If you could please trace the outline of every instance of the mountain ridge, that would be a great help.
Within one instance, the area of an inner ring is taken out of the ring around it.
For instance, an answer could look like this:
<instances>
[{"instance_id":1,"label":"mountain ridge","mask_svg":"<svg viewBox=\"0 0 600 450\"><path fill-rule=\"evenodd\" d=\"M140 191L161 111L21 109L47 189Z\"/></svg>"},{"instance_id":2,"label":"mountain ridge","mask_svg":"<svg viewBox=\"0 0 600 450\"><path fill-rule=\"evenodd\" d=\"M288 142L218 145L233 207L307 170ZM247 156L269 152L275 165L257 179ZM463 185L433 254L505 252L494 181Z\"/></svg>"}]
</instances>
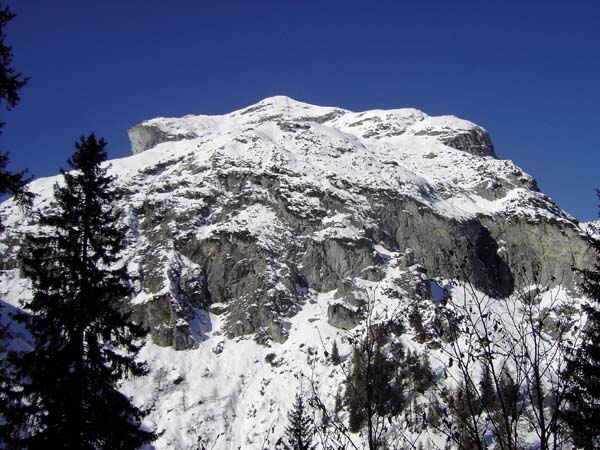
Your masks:
<instances>
[{"instance_id":1,"label":"mountain ridge","mask_svg":"<svg viewBox=\"0 0 600 450\"><path fill-rule=\"evenodd\" d=\"M444 116L429 116L421 111L413 108L407 108L388 110L370 110L362 112L353 112L342 108L317 106L297 101L287 96L274 96L262 100L256 104L227 114L214 116L198 115L188 115L181 118L170 118L160 117L144 121L128 130L134 154L144 151L161 142L161 135L166 141L171 140L192 139L201 135L202 131L212 128L217 121L237 121L239 125L253 125L267 121L280 121L309 122L329 125L355 135L362 133L362 138L400 135L408 131L416 134L445 136L450 146L483 155L495 157L494 149L485 129L473 123L450 115ZM461 135L474 138L471 142L452 139ZM145 138L139 132L144 129L155 138Z\"/></svg>"},{"instance_id":2,"label":"mountain ridge","mask_svg":"<svg viewBox=\"0 0 600 450\"><path fill-rule=\"evenodd\" d=\"M237 269L224 260L213 266L209 255L245 253L240 259L254 262L240 273L245 285L234 297L256 297L261 282L271 290L280 283L286 286L285 294L282 308L276 320L269 311L257 325L232 325L234 335L257 331L266 320L271 335L283 340L281 323L274 327L272 320L281 321L302 295L296 285L313 285L318 291L336 289L344 279L380 262L373 245L400 252L410 249L429 272L452 278L456 266L466 262L478 288L507 296L515 286L514 274L520 270L517 253L522 252L528 261L542 260L549 276L572 286L571 264L583 265L588 253L583 233L575 219L562 211L538 189L535 180L509 161L498 160L493 152L482 156L479 143L472 152L466 146L487 133L477 125L451 117L433 118L414 109L354 113L334 107L318 107L279 96L222 116L186 116L180 119L153 119L130 129L134 156L111 161L111 172L126 196L122 207L128 218L132 242L143 241L146 248L130 247L130 264L137 260L141 297L154 298L162 306L140 313L139 319L157 325L173 299L169 270L190 271L193 287L179 288L187 303L207 307L212 303L227 304L231 294L219 284L239 284L239 276L227 280ZM158 123L165 140L144 151L135 148L136 133ZM41 193L37 207L48 207L54 178L33 181L30 188ZM251 273L264 273L270 263L271 280L250 281ZM14 225L24 223L22 215L7 216L8 235ZM172 245L175 261L160 247L164 239ZM236 307L233 322L238 323L246 308ZM193 317L189 306L182 306L181 314ZM285 265L286 277L278 274L277 264ZM426 122L443 123L443 133ZM220 240L229 235L229 247ZM449 145L461 141L460 150ZM167 321L176 323L177 313Z\"/></svg>"},{"instance_id":3,"label":"mountain ridge","mask_svg":"<svg viewBox=\"0 0 600 450\"><path fill-rule=\"evenodd\" d=\"M432 117L415 109L379 110L355 113L340 108L311 106L279 95L226 115L152 119L129 129L133 156L107 162L123 197L117 205L129 234L122 261L133 275L135 295L129 303L133 318L150 329L151 339L143 353L153 369L150 377L126 383L124 388L140 402L155 409L149 420L167 433L159 439L158 448L194 448L193 433L207 433L219 448L258 448L273 421L289 408L289 385L316 363L321 382L335 391L344 379L331 371L322 350L349 330L364 327L366 292L377 292L377 301L393 310L401 307L405 318L415 304L430 312L442 301L436 293L457 278L466 278L483 294L502 300L538 277L551 289L560 289L576 297L576 282L570 267L589 267L593 259L583 227L539 190L535 180L512 162L498 159L485 129L452 116ZM3 257L0 291L14 307L27 292L27 283L20 278L18 257L24 230L36 231L36 224L10 200L0 206L6 228L0 243ZM59 176L33 181L30 189L37 194L33 210L51 208L52 186ZM194 407L178 406L185 387L194 398ZM154 384L160 370L166 371L168 392ZM404 345L429 352L428 347L403 336ZM240 369L227 367L227 360L240 359ZM341 344L343 358L349 358L350 344ZM181 427L189 431L189 436L178 436ZM214 378L222 378L227 386L219 386Z\"/></svg>"}]
</instances>

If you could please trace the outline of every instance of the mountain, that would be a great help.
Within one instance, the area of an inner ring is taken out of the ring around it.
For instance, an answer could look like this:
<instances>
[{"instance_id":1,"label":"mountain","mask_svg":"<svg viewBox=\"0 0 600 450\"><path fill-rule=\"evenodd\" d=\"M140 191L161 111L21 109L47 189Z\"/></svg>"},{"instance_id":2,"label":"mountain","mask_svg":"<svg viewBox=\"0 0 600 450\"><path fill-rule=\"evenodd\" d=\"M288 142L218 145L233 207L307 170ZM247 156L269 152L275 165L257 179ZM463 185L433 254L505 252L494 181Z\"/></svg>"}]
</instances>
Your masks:
<instances>
[{"instance_id":1,"label":"mountain","mask_svg":"<svg viewBox=\"0 0 600 450\"><path fill-rule=\"evenodd\" d=\"M110 171L124 195L119 205L128 229L128 244L122 260L135 278L135 296L129 301L134 318L150 328L151 338L143 352L153 371L146 378L125 382L124 387L143 406L153 406L147 423L163 433L156 444L157 448L195 448L204 442L210 448L265 448L285 426L285 415L301 378L313 376L332 399L345 379L327 363L325 353L336 339L346 361L351 351L346 332L364 326L365 304L373 300L405 312L417 303L429 309L445 300L444 287L454 278L467 279L480 294L502 299L539 280L547 289L562 289L561 301L570 302L576 294L571 267L588 267L593 260L584 228L539 190L535 180L511 161L498 159L488 133L480 126L453 116L432 117L416 109L379 110L354 112L334 107L313 106L279 95L225 115L151 119L129 129L133 156L110 161ZM2 239L2 274L0 292L4 301L16 308L29 289L17 270L23 229L35 230L36 225L9 199L0 208L6 227ZM34 180L29 187L37 195L34 208L47 209L52 202L52 187L61 177ZM435 347L414 341L408 324L403 344L425 352ZM19 332L16 339L26 342L27 336Z\"/></svg>"}]
</instances>

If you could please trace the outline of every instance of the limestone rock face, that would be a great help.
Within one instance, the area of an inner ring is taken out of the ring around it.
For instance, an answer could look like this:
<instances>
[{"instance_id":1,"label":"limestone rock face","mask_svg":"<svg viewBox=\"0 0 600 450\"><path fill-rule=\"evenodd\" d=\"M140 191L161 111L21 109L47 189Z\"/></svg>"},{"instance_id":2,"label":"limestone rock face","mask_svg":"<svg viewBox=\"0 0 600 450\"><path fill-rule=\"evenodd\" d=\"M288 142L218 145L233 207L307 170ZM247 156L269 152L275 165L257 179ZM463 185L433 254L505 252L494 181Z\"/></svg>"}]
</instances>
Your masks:
<instances>
[{"instance_id":1,"label":"limestone rock face","mask_svg":"<svg viewBox=\"0 0 600 450\"><path fill-rule=\"evenodd\" d=\"M469 153L480 156L490 156L495 157L495 152L489 136L486 131L480 128L475 128L469 132L458 134L455 136L447 138L443 140L444 144L456 149L468 152Z\"/></svg>"},{"instance_id":2,"label":"limestone rock face","mask_svg":"<svg viewBox=\"0 0 600 450\"><path fill-rule=\"evenodd\" d=\"M485 129L470 122L458 119L452 116L443 116L439 117L429 117L425 119L411 129L412 134L424 136L432 136L436 137L447 146L478 156L485 156L496 157L495 151L489 135Z\"/></svg>"},{"instance_id":3,"label":"limestone rock face","mask_svg":"<svg viewBox=\"0 0 600 450\"><path fill-rule=\"evenodd\" d=\"M345 330L350 330L359 324L364 317L364 310L361 311L358 307L354 307L340 302L329 304L327 313L328 317L328 323L338 328Z\"/></svg>"},{"instance_id":4,"label":"limestone rock face","mask_svg":"<svg viewBox=\"0 0 600 450\"><path fill-rule=\"evenodd\" d=\"M135 296L129 304L134 318L148 327L155 344L182 349L198 346L212 329L211 317L217 315L223 325L220 331L229 338L250 337L261 343L283 342L289 337L290 319L300 312L307 297L336 290L335 301L327 306L328 323L349 330L363 319L370 295L363 288L365 283L381 285L389 298L432 298L429 278L467 277L477 288L497 297L509 296L516 287L537 276L546 285L574 286L571 265L584 267L592 262L585 234L577 222L538 190L535 180L511 162L498 159L487 132L479 126L451 116L431 117L415 109L355 112L300 103L286 97L274 97L223 116L188 116L178 119L153 119L129 129L134 157L111 161L111 171L124 195L119 205L129 231L127 248L123 256L134 279ZM18 267L17 254L27 220L11 200L1 205L7 229L2 238L4 268ZM33 181L31 191L47 193L58 178ZM39 209L49 208L50 200L45 193L35 206Z\"/></svg>"},{"instance_id":5,"label":"limestone rock face","mask_svg":"<svg viewBox=\"0 0 600 450\"><path fill-rule=\"evenodd\" d=\"M193 133L188 132L184 134L167 131L156 125L148 124L141 124L133 127L128 130L128 135L131 142L132 150L132 154L137 154L154 147L160 143L191 139L198 137Z\"/></svg>"}]
</instances>

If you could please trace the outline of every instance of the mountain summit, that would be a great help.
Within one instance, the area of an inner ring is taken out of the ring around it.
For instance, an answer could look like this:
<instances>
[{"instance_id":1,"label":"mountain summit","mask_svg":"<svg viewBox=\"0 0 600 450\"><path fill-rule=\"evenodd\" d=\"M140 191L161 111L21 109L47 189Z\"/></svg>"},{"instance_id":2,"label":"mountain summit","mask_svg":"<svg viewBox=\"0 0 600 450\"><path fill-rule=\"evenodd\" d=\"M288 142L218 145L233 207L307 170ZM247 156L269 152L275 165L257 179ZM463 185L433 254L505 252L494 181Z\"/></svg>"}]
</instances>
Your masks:
<instances>
[{"instance_id":1,"label":"mountain summit","mask_svg":"<svg viewBox=\"0 0 600 450\"><path fill-rule=\"evenodd\" d=\"M437 136L440 141L454 148L482 156L495 156L494 150L486 131L473 123L451 116L431 117L416 109L376 110L357 113L334 107L322 107L300 102L285 96L275 96L263 100L247 108L222 116L187 116L179 119L159 118L147 121L130 129L129 134L134 154L147 150L162 142L195 138L201 136L238 130L245 127L254 127L269 121L280 123L309 123L320 124L359 138L383 139L403 135L424 135Z\"/></svg>"},{"instance_id":2,"label":"mountain summit","mask_svg":"<svg viewBox=\"0 0 600 450\"><path fill-rule=\"evenodd\" d=\"M133 156L111 161L110 171L124 195L119 205L128 233L128 245L122 259L136 280L130 306L134 318L149 328L152 339L146 349L155 377L161 371L169 388L132 385L128 388L142 402L156 402L155 425L167 431L156 444L161 448L193 448L193 438L177 436L180 425L193 434L201 422L219 448L258 448L272 421L292 403L288 387L296 373L309 371L308 360L316 361L320 345L363 323L365 288L374 289L391 302L440 301L435 291L447 280L466 274L477 290L504 299L529 280L543 275L546 285L574 287L571 266L587 267L591 261L585 234L577 222L539 190L534 179L510 161L498 159L488 133L480 126L453 116L432 117L416 109L356 111L307 104L279 95L227 115L151 119L129 129ZM0 286L7 301L15 305L28 289L19 277L17 257L24 227L34 227L10 199L0 207L7 227L2 240L4 269ZM60 177L32 181L30 189L38 195L34 208L49 208L53 185ZM184 394L190 397L180 409L174 406ZM180 418L165 411L179 410Z\"/></svg>"},{"instance_id":3,"label":"mountain summit","mask_svg":"<svg viewBox=\"0 0 600 450\"><path fill-rule=\"evenodd\" d=\"M453 116L431 117L416 109L376 110L356 113L341 108L314 106L279 95L226 115L151 119L129 129L134 156L111 161L111 171L126 194L121 205L127 218L131 240L126 257L140 282L133 303L140 320L151 326L155 342L184 349L196 345L192 325L199 309L222 313L230 337L257 333L264 339L286 340L286 318L294 314L308 288L321 293L340 288L349 280L363 277L380 278L389 258L385 252L409 256L411 262L422 264L431 276L456 277L456 267L465 263L477 288L503 297L514 291L516 273L531 273L526 261L540 261L547 277L572 285L571 264L584 265L587 247L578 223L538 190L535 180L510 161L497 159L489 136L483 128ZM10 200L3 205L9 234L19 234L24 219ZM55 177L32 182L39 208L48 205ZM9 246L5 264L11 266Z\"/></svg>"}]
</instances>

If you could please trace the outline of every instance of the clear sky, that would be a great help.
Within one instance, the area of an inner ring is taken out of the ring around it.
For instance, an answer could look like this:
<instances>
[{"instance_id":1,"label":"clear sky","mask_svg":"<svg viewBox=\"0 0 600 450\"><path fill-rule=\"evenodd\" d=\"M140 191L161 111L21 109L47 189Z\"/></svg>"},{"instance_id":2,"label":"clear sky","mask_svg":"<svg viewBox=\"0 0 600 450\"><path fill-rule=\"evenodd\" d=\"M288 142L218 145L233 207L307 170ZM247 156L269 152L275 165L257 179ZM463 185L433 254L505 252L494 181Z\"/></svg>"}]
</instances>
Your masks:
<instances>
[{"instance_id":1,"label":"clear sky","mask_svg":"<svg viewBox=\"0 0 600 450\"><path fill-rule=\"evenodd\" d=\"M598 218L595 188L600 187L600 1L526 1L465 1L239 0L143 0L14 0L6 2L17 15L7 28L7 42L13 45L15 67L31 78L16 109L0 115L7 123L0 145L11 152L14 170L27 167L38 177L56 174L73 150L73 144L80 135L93 131L109 140L109 158L120 157L130 154L126 128L151 117L226 113L273 95L286 95L305 102L356 110L414 107L432 115L453 114L487 127L500 158L511 159L537 179L541 188L564 209L583 221Z\"/></svg>"}]
</instances>

